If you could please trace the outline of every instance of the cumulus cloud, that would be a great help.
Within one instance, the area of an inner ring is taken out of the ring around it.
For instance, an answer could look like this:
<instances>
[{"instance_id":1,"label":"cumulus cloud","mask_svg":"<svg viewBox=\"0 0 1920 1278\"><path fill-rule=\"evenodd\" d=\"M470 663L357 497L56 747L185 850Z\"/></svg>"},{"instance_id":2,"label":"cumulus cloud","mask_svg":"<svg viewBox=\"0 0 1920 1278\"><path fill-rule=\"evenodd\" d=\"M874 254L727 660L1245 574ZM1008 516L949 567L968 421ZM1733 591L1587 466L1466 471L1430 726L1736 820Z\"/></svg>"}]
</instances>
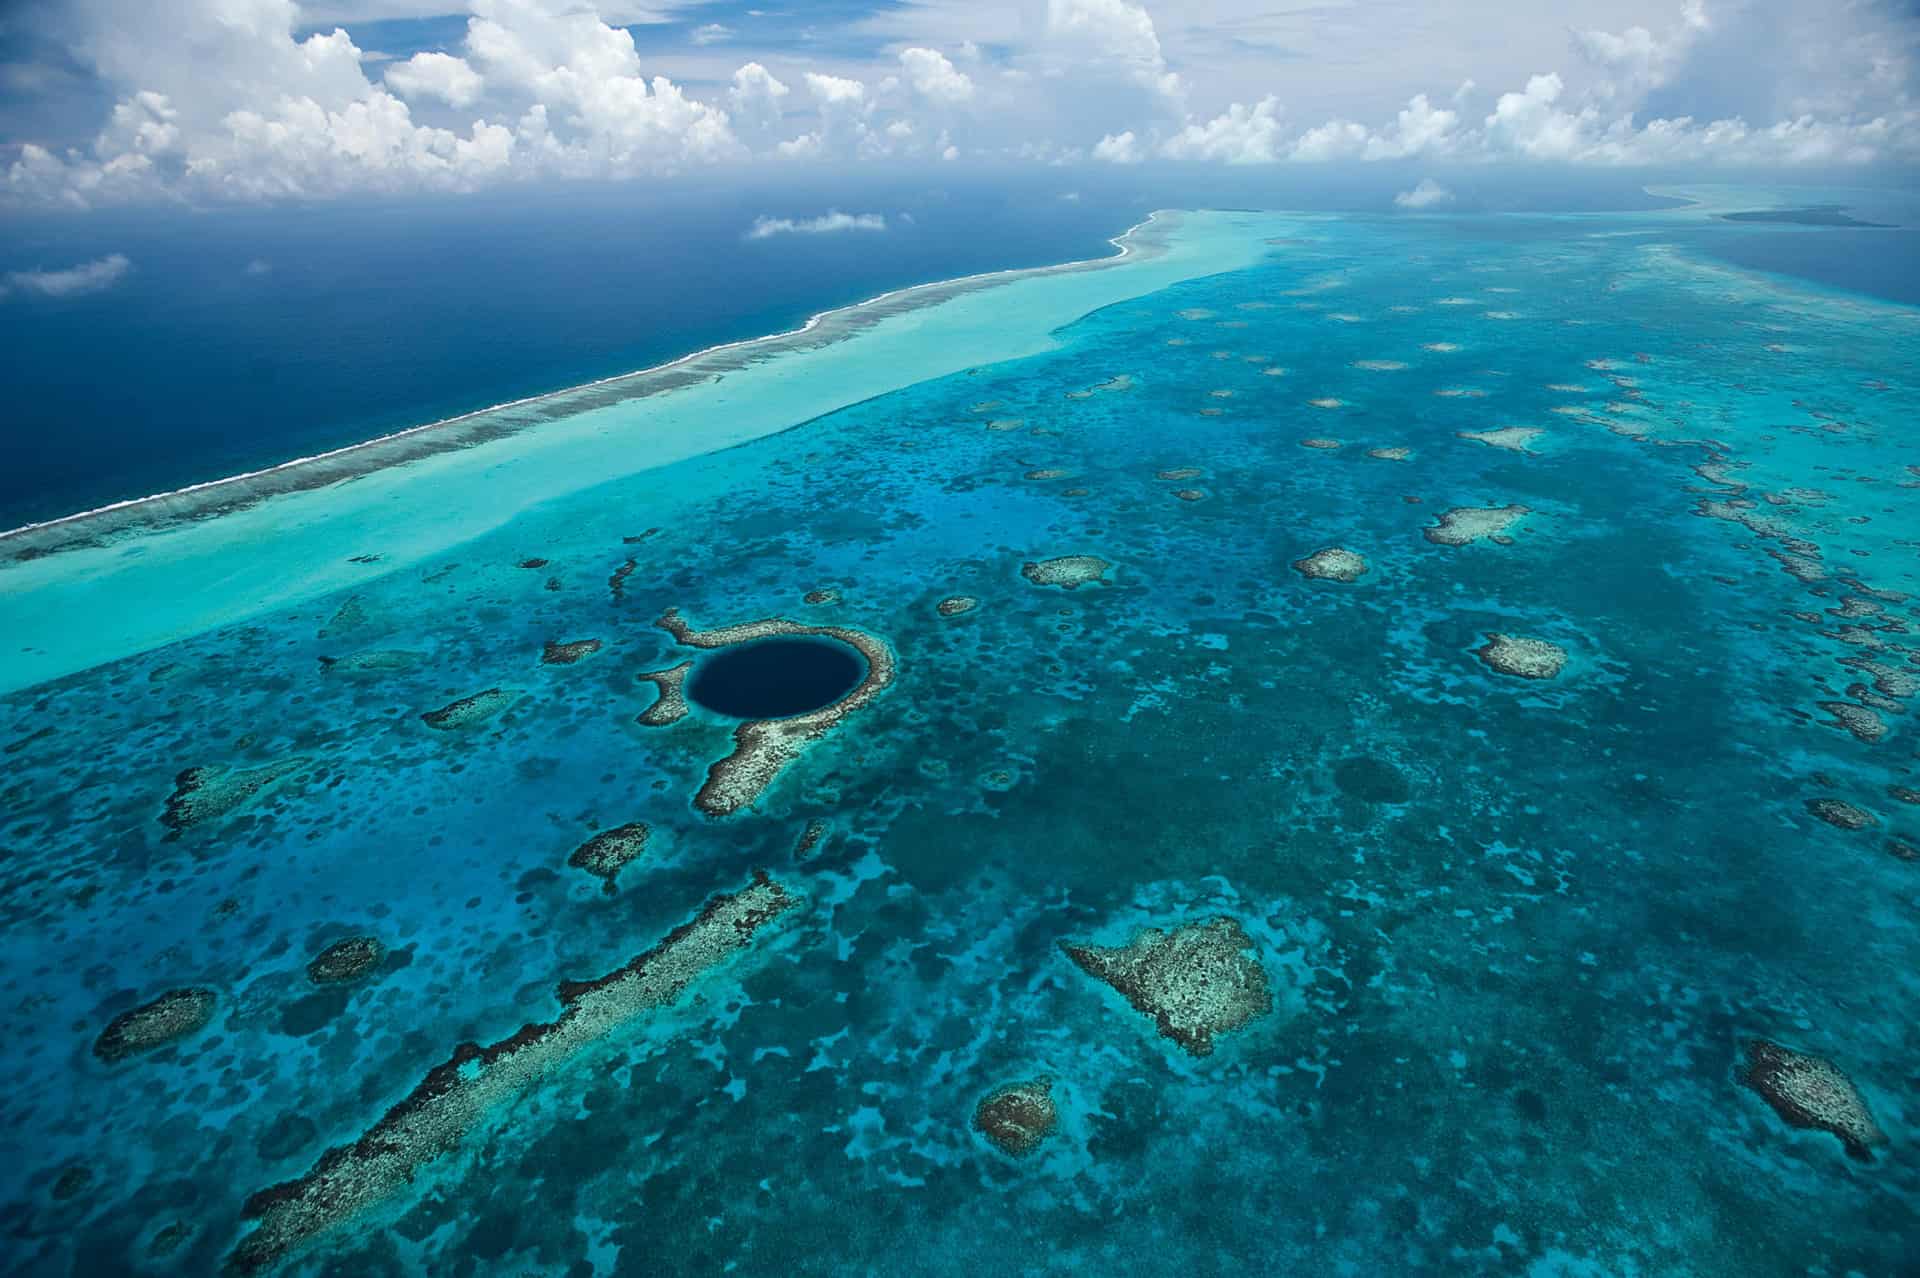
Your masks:
<instances>
[{"instance_id":1,"label":"cumulus cloud","mask_svg":"<svg viewBox=\"0 0 1920 1278\"><path fill-rule=\"evenodd\" d=\"M1387 130L1369 137L1365 143L1364 158L1371 160L1396 159L1446 151L1452 143L1454 130L1459 122L1458 113L1449 109L1433 107L1424 93L1413 97L1397 115L1394 125Z\"/></svg>"},{"instance_id":2,"label":"cumulus cloud","mask_svg":"<svg viewBox=\"0 0 1920 1278\"><path fill-rule=\"evenodd\" d=\"M938 51L924 48L909 48L900 53L900 61L908 82L918 95L936 103L955 105L969 101L974 95L975 87L971 78L956 68L953 63Z\"/></svg>"},{"instance_id":3,"label":"cumulus cloud","mask_svg":"<svg viewBox=\"0 0 1920 1278\"><path fill-rule=\"evenodd\" d=\"M746 238L752 240L760 240L788 234L824 234L846 232L879 232L889 229L884 215L873 213L849 214L835 210L823 215L808 219L775 218L764 215L757 217Z\"/></svg>"},{"instance_id":4,"label":"cumulus cloud","mask_svg":"<svg viewBox=\"0 0 1920 1278\"><path fill-rule=\"evenodd\" d=\"M1416 210L1442 206L1454 201L1453 192L1431 178L1423 178L1414 188L1396 194L1393 201L1398 207Z\"/></svg>"},{"instance_id":5,"label":"cumulus cloud","mask_svg":"<svg viewBox=\"0 0 1920 1278\"><path fill-rule=\"evenodd\" d=\"M355 190L466 189L506 176L668 173L741 155L724 109L695 100L666 78L645 75L631 33L566 0L474 0L461 54L426 52L390 66L377 82L366 75L367 55L343 28L296 37L301 14L291 0L183 0L164 6L111 5L102 0L76 0L76 54L125 91L91 147L58 152L27 142L5 177L14 197L82 205L165 194L245 198L329 196ZM462 110L485 99L495 108L478 119L432 123L414 118L409 102Z\"/></svg>"},{"instance_id":6,"label":"cumulus cloud","mask_svg":"<svg viewBox=\"0 0 1920 1278\"><path fill-rule=\"evenodd\" d=\"M1613 29L1580 16L1607 10L1603 0L1578 0L1571 31L1550 15L1514 11L1497 49L1481 42L1474 14L1439 12L1377 61L1357 58L1356 29L1238 0L1183 7L1121 0L930 0L821 21L821 32L865 36L828 68L801 59L801 45L735 64L706 46L742 42L760 30L691 25L674 56L693 80L677 84L637 46L627 23L682 21L685 10L638 0L449 0L469 13L460 38L395 62L367 52L341 22L426 0L169 0L62 0L48 38L97 76L110 104L78 147L22 137L0 176L0 196L13 203L89 206L149 199L314 199L359 192L453 190L546 178L661 177L768 157L833 164L996 155L1038 164L1180 162L1234 165L1401 162L1783 168L1920 162L1920 20L1907 0L1678 0L1665 18ZM1309 52L1281 64L1270 53L1305 43ZM1190 83L1181 66L1208 70Z\"/></svg>"},{"instance_id":7,"label":"cumulus cloud","mask_svg":"<svg viewBox=\"0 0 1920 1278\"><path fill-rule=\"evenodd\" d=\"M410 100L435 99L455 108L466 108L478 99L483 87L482 77L462 58L438 52L421 52L406 61L389 66L384 76L385 83L402 97Z\"/></svg>"},{"instance_id":8,"label":"cumulus cloud","mask_svg":"<svg viewBox=\"0 0 1920 1278\"><path fill-rule=\"evenodd\" d=\"M1210 160L1233 164L1271 163L1280 156L1281 144L1280 106L1277 98L1269 96L1250 108L1236 103L1226 112L1209 121L1190 124L1166 142L1162 153L1173 159Z\"/></svg>"},{"instance_id":9,"label":"cumulus cloud","mask_svg":"<svg viewBox=\"0 0 1920 1278\"><path fill-rule=\"evenodd\" d=\"M13 271L0 278L0 298L21 294L60 298L100 292L115 286L131 270L131 262L124 254L116 253L65 269Z\"/></svg>"},{"instance_id":10,"label":"cumulus cloud","mask_svg":"<svg viewBox=\"0 0 1920 1278\"><path fill-rule=\"evenodd\" d=\"M727 100L740 127L761 132L770 132L779 126L783 113L783 102L791 90L758 62L749 62L734 72Z\"/></svg>"}]
</instances>

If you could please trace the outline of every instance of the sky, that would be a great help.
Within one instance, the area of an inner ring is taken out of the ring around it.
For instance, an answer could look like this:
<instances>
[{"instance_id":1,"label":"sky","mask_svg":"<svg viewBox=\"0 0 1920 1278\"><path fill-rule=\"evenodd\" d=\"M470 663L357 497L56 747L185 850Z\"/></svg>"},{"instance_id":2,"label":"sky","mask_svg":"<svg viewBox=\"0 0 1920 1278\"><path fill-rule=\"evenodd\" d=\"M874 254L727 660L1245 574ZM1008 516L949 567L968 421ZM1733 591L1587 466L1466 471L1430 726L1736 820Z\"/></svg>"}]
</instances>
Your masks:
<instances>
[{"instance_id":1,"label":"sky","mask_svg":"<svg viewBox=\"0 0 1920 1278\"><path fill-rule=\"evenodd\" d=\"M710 0L6 0L0 7L0 205L73 212L120 204L310 201L376 193L464 192L499 186L599 179L670 181L692 172L749 170L762 179L793 166L1208 164L1260 166L1360 164L1872 171L1920 164L1920 0L1571 0L1525 7L1506 0L1333 0L1296 4L1229 0ZM1444 203L1446 187L1426 182L1403 193L1405 208Z\"/></svg>"}]
</instances>

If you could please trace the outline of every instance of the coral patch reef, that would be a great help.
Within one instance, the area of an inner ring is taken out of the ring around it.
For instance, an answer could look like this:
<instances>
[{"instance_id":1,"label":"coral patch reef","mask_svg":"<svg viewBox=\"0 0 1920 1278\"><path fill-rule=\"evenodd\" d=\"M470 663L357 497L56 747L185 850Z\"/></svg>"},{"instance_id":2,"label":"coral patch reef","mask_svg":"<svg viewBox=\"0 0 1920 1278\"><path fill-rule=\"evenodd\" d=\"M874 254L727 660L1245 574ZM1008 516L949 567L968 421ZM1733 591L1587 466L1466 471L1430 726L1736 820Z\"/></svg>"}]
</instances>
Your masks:
<instances>
[{"instance_id":1,"label":"coral patch reef","mask_svg":"<svg viewBox=\"0 0 1920 1278\"><path fill-rule=\"evenodd\" d=\"M1561 672L1567 660L1566 650L1543 639L1499 633L1488 633L1484 644L1474 652L1486 666L1501 674L1532 680L1552 679Z\"/></svg>"},{"instance_id":2,"label":"coral patch reef","mask_svg":"<svg viewBox=\"0 0 1920 1278\"><path fill-rule=\"evenodd\" d=\"M1531 512L1530 508L1517 504L1497 508L1457 507L1442 513L1435 525L1423 530L1427 540L1437 544L1458 547L1484 540L1503 546L1511 544L1512 540L1507 531L1512 525Z\"/></svg>"},{"instance_id":3,"label":"coral patch reef","mask_svg":"<svg viewBox=\"0 0 1920 1278\"><path fill-rule=\"evenodd\" d=\"M1307 557L1294 561L1291 565L1296 571L1309 578L1352 583L1370 570L1364 557L1348 549L1337 547L1322 548Z\"/></svg>"},{"instance_id":4,"label":"coral patch reef","mask_svg":"<svg viewBox=\"0 0 1920 1278\"><path fill-rule=\"evenodd\" d=\"M452 731L488 720L501 712L519 696L518 690L495 687L454 701L438 709L421 714L420 718L430 727L443 731Z\"/></svg>"},{"instance_id":5,"label":"coral patch reef","mask_svg":"<svg viewBox=\"0 0 1920 1278\"><path fill-rule=\"evenodd\" d=\"M1799 1053L1757 1037L1746 1044L1746 1058L1738 1080L1764 1098L1789 1126L1828 1132L1839 1138L1848 1155L1858 1161L1872 1162L1875 1148L1887 1140L1854 1084L1839 1068L1824 1058Z\"/></svg>"},{"instance_id":6,"label":"coral patch reef","mask_svg":"<svg viewBox=\"0 0 1920 1278\"><path fill-rule=\"evenodd\" d=\"M1051 1135L1057 1124L1056 1107L1051 1094L1052 1079L1045 1077L1004 1085L983 1097L976 1107L971 1125L996 1148L1011 1157L1021 1157L1032 1153Z\"/></svg>"},{"instance_id":7,"label":"coral patch reef","mask_svg":"<svg viewBox=\"0 0 1920 1278\"><path fill-rule=\"evenodd\" d=\"M153 1050L199 1031L210 1022L217 1002L214 992L197 986L170 990L151 1001L116 1016L95 1040L92 1050L99 1059L112 1063Z\"/></svg>"},{"instance_id":8,"label":"coral patch reef","mask_svg":"<svg viewBox=\"0 0 1920 1278\"><path fill-rule=\"evenodd\" d=\"M316 984L340 984L358 980L378 965L385 955L385 948L378 939L367 935L355 935L335 942L327 947L307 965L309 979Z\"/></svg>"},{"instance_id":9,"label":"coral patch reef","mask_svg":"<svg viewBox=\"0 0 1920 1278\"><path fill-rule=\"evenodd\" d=\"M644 822L634 822L597 833L571 853L568 858L569 865L601 879L603 892L611 896L616 890L616 880L622 868L642 855L646 849L651 833L650 827Z\"/></svg>"},{"instance_id":10,"label":"coral patch reef","mask_svg":"<svg viewBox=\"0 0 1920 1278\"><path fill-rule=\"evenodd\" d=\"M354 1143L331 1148L306 1175L252 1194L242 1210L258 1226L238 1242L227 1263L229 1273L261 1272L324 1232L356 1220L411 1185L422 1168L457 1148L492 1112L570 1058L649 1019L656 1011L676 1004L696 980L748 946L767 924L799 904L799 898L758 872L741 891L714 896L694 918L621 967L591 982L563 982L559 989L560 1013L553 1021L528 1024L505 1039L485 1045L463 1043Z\"/></svg>"},{"instance_id":11,"label":"coral patch reef","mask_svg":"<svg viewBox=\"0 0 1920 1278\"><path fill-rule=\"evenodd\" d=\"M255 801L308 762L305 758L296 756L248 769L239 769L221 765L210 765L185 769L176 776L174 790L167 800L160 819L172 837L177 837L198 826L227 816Z\"/></svg>"},{"instance_id":12,"label":"coral patch reef","mask_svg":"<svg viewBox=\"0 0 1920 1278\"><path fill-rule=\"evenodd\" d=\"M1064 943L1064 953L1086 973L1114 988L1136 1009L1154 1019L1160 1033L1196 1057L1211 1054L1216 1036L1238 1029L1273 1009L1267 973L1253 953L1253 943L1236 919L1224 916L1205 922L1191 923L1168 930L1145 928L1123 947Z\"/></svg>"},{"instance_id":13,"label":"coral patch reef","mask_svg":"<svg viewBox=\"0 0 1920 1278\"><path fill-rule=\"evenodd\" d=\"M1112 566L1108 561L1092 555L1070 555L1023 564L1021 573L1031 583L1042 586L1056 586L1072 591L1085 584L1102 582L1105 574Z\"/></svg>"}]
</instances>

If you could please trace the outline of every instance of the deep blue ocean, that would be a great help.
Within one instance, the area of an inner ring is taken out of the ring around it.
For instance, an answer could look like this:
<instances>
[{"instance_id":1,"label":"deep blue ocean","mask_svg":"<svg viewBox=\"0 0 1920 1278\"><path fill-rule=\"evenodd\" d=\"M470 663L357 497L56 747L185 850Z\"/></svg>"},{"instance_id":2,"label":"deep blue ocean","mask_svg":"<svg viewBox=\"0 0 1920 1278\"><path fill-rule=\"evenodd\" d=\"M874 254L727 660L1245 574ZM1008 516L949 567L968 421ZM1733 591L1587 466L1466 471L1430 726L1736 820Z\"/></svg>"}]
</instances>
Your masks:
<instances>
[{"instance_id":1,"label":"deep blue ocean","mask_svg":"<svg viewBox=\"0 0 1920 1278\"><path fill-rule=\"evenodd\" d=\"M112 291L59 300L18 296L0 306L0 343L8 352L8 412L0 434L0 526L9 527L336 448L400 428L624 372L712 345L789 328L815 312L906 285L1006 267L1040 265L1110 252L1104 240L1136 220L1116 208L993 187L937 188L921 184L901 188L653 191L635 187L296 209L103 213L14 228L0 270L55 269L118 252L132 259L132 272ZM888 232L745 238L757 216L811 218L832 209L886 214Z\"/></svg>"}]
</instances>

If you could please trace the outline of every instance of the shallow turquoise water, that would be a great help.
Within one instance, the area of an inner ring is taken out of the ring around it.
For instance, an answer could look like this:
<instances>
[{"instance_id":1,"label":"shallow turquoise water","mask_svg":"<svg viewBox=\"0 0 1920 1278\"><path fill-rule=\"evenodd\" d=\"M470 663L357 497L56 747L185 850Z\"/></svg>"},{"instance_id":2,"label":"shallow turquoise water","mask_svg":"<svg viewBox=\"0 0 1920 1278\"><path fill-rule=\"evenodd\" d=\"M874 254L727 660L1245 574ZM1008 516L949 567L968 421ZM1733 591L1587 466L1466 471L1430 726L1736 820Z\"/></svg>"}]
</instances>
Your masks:
<instances>
[{"instance_id":1,"label":"shallow turquoise water","mask_svg":"<svg viewBox=\"0 0 1920 1278\"><path fill-rule=\"evenodd\" d=\"M1255 264L1108 305L1061 330L1058 348L921 382L745 444L558 496L423 563L0 700L3 781L0 1224L19 1273L214 1272L245 1233L241 1201L360 1136L464 1040L490 1044L555 1015L557 982L611 971L762 866L807 903L641 1032L617 1033L526 1087L398 1193L286 1262L294 1274L1267 1272L1761 1275L1913 1272L1920 1203L1914 1144L1920 867L1894 854L1920 837L1909 695L1878 692L1858 661L1917 672L1920 313L1697 265L1629 218L1299 220ZM787 767L751 809L716 820L691 802L733 725L699 711L667 728L634 723L655 693L634 677L697 655L652 624L669 607L704 627L778 616L881 636L898 657L894 683ZM1063 957L1059 945L1224 915L1241 923L1272 986L1272 1010L1194 1058ZM1830 1059L1854 1081L1889 1139L1871 1164L1784 1122L1735 1076L1743 1041L1757 1035ZM211 1026L155 1053L107 1066L88 1047L115 1013L187 984L219 996ZM305 760L259 800L171 840L160 814L182 768ZM1060 1128L1028 1159L1002 1157L969 1128L977 1100L1004 1082L1051 1076ZM644 820L653 837L610 894L566 859L593 832ZM1492 632L1545 638L1568 653L1554 680L1501 676L1473 655ZM306 962L348 933L374 934L392 953L374 980L317 988ZM1422 535L1444 510L1522 504L1509 544L1438 545ZM436 733L418 715L495 686L520 694L497 719ZM1109 561L1105 581L1068 591L1029 582L1023 563L1077 553ZM1291 564L1334 545L1369 561L1356 583L1305 579ZM1877 740L1835 727L1820 702L1872 705ZM1846 799L1877 824L1845 831L1808 811L1813 798ZM605 647L569 666L540 663L544 643L593 638ZM1539 427L1520 453L1456 433ZM357 675L319 659L410 652ZM51 1188L75 1164L94 1180L64 1201ZM163 1259L152 1242L176 1221L189 1231Z\"/></svg>"}]
</instances>

